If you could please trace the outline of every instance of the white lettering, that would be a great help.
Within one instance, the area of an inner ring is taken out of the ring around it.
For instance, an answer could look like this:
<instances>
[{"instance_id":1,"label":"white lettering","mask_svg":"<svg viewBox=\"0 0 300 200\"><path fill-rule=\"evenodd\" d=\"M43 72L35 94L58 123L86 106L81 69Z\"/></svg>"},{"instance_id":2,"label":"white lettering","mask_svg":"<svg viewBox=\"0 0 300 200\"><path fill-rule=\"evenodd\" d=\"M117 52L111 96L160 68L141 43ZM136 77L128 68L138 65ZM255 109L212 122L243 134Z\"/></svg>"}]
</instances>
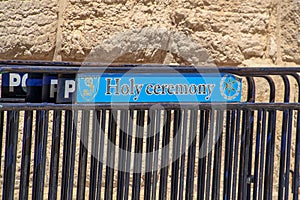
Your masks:
<instances>
[{"instance_id":1,"label":"white lettering","mask_svg":"<svg viewBox=\"0 0 300 200\"><path fill-rule=\"evenodd\" d=\"M50 82L50 98L54 98L54 94L57 92L57 88L58 80L56 79L52 79Z\"/></svg>"},{"instance_id":2,"label":"white lettering","mask_svg":"<svg viewBox=\"0 0 300 200\"><path fill-rule=\"evenodd\" d=\"M70 93L76 92L75 91L75 81L73 80L66 80L65 83L65 87L64 98L70 98Z\"/></svg>"},{"instance_id":3,"label":"white lettering","mask_svg":"<svg viewBox=\"0 0 300 200\"><path fill-rule=\"evenodd\" d=\"M28 73L24 74L24 76L22 77L22 81L21 85L24 92L27 92L26 86L26 82L28 78Z\"/></svg>"},{"instance_id":4,"label":"white lettering","mask_svg":"<svg viewBox=\"0 0 300 200\"><path fill-rule=\"evenodd\" d=\"M14 92L14 87L19 86L21 82L21 78L19 74L15 73L10 73L9 78L9 92Z\"/></svg>"}]
</instances>

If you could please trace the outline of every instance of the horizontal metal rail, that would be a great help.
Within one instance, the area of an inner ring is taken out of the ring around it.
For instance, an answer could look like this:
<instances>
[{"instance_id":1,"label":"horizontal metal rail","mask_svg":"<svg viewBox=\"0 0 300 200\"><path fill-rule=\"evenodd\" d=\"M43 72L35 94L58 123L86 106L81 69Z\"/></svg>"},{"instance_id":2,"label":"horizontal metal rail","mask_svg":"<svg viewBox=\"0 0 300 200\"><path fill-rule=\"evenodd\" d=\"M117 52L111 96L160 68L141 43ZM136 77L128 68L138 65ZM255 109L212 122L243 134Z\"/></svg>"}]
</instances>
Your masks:
<instances>
[{"instance_id":1,"label":"horizontal metal rail","mask_svg":"<svg viewBox=\"0 0 300 200\"><path fill-rule=\"evenodd\" d=\"M158 103L111 103L79 104L65 104L43 103L0 103L0 110L46 110L73 110L96 109L139 109L143 110L148 109L152 106L158 105ZM230 103L226 104L222 103L159 103L159 105L165 109L195 109L218 110L239 109L243 110L247 109L248 110L256 110L260 109L267 110L285 110L287 109L300 110L300 103Z\"/></svg>"},{"instance_id":2,"label":"horizontal metal rail","mask_svg":"<svg viewBox=\"0 0 300 200\"><path fill-rule=\"evenodd\" d=\"M275 68L267 67L242 67L206 67L184 66L180 66L166 65L162 66L158 65L123 65L121 66L100 64L94 67L86 66L47 66L42 65L38 66L0 65L0 73L7 72L17 72L40 73L46 73L44 72L53 73L67 74L82 73L104 73L102 72L111 73L124 73L128 72L141 73L202 73L217 73L215 72L224 73L230 73L240 75L256 76L267 75L291 75L296 74L300 72L300 67L279 67Z\"/></svg>"}]
</instances>

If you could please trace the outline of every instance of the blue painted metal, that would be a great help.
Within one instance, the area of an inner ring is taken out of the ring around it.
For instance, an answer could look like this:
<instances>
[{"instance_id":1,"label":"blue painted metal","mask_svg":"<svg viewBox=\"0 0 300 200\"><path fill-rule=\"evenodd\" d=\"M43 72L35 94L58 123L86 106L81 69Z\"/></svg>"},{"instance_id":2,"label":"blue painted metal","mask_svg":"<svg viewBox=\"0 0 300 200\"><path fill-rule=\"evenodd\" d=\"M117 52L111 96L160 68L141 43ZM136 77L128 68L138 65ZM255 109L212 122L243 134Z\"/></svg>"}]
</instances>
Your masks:
<instances>
[{"instance_id":1,"label":"blue painted metal","mask_svg":"<svg viewBox=\"0 0 300 200\"><path fill-rule=\"evenodd\" d=\"M242 84L240 79L230 74L203 74L187 73L183 74L151 73L144 74L128 73L124 74L105 73L101 74L79 74L76 78L77 85L76 96L76 102L81 103L103 103L108 102L112 103L119 102L137 102L141 103L154 102L234 102L239 102L241 98L241 90Z\"/></svg>"}]
</instances>

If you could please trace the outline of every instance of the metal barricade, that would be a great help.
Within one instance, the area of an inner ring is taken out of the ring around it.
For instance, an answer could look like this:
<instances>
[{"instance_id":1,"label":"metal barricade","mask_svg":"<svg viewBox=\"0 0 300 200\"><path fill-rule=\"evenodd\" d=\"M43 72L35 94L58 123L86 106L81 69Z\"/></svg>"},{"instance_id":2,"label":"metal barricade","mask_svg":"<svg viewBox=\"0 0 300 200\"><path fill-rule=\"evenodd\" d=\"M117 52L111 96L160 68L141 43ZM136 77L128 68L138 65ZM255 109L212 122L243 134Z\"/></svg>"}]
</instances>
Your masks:
<instances>
[{"instance_id":1,"label":"metal barricade","mask_svg":"<svg viewBox=\"0 0 300 200\"><path fill-rule=\"evenodd\" d=\"M58 103L52 102L29 103L21 99L17 102L10 102L6 99L2 99L0 105L0 152L1 156L0 167L1 199L10 199L138 199L299 199L300 195L300 80L300 68L248 68L220 67L218 72L233 74L243 79L243 93L242 102L222 103L167 103L93 103L89 104L69 102ZM83 68L76 64L66 63L1 63L0 73L14 72L52 74L75 74L79 71L93 73L106 71L110 73L124 73L135 67L134 65L117 65L106 68L97 65ZM171 67L180 73L214 73L216 69L185 66ZM167 66L145 65L138 70L145 72L164 71Z\"/></svg>"}]
</instances>

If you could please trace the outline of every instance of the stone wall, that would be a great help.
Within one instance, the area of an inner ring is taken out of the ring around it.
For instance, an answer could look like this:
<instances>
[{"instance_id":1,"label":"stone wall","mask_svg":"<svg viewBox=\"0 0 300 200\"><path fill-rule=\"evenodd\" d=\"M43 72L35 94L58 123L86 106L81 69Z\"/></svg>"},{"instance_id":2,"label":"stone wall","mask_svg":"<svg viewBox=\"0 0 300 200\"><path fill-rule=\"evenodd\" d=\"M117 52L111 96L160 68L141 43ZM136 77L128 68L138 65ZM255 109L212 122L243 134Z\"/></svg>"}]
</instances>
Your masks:
<instances>
[{"instance_id":1,"label":"stone wall","mask_svg":"<svg viewBox=\"0 0 300 200\"><path fill-rule=\"evenodd\" d=\"M56 1L52 0L32 1L12 1L0 1L0 59L27 59L52 60L56 42L57 26L57 11L58 9Z\"/></svg>"},{"instance_id":2,"label":"stone wall","mask_svg":"<svg viewBox=\"0 0 300 200\"><path fill-rule=\"evenodd\" d=\"M118 49L123 49L120 53L126 53L128 46L135 46L135 51L126 56L122 55L118 62L138 62L142 63L151 62L158 63L175 62L180 63L176 57L176 53L170 52L172 44L171 38L181 50L180 55L187 50L193 49L192 45L174 38L175 33L180 33L191 39L196 46L206 51L216 65L255 65L259 64L282 65L291 65L300 64L300 0L268 0L264 1L254 0L242 1L208 0L139 0L103 0L99 1L85 0L44 0L40 1L34 0L7 0L0 2L0 59L56 60L61 61L84 61L89 55L92 50L103 44L112 51ZM115 35L121 35L126 32L122 40L127 42L116 41L109 43ZM150 37L165 38L160 41L154 40ZM162 41L167 41L166 47L162 47ZM135 36L127 35L133 31Z\"/></svg>"}]
</instances>

